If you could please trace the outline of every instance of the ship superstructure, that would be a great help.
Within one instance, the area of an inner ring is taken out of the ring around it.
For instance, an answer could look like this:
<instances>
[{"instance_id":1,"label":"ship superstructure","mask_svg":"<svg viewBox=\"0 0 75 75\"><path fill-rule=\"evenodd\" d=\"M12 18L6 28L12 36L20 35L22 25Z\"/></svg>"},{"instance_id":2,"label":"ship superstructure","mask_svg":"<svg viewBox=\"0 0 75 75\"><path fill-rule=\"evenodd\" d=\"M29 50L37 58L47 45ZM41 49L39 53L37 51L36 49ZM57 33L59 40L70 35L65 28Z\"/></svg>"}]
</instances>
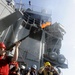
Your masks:
<instances>
[{"instance_id":1,"label":"ship superstructure","mask_svg":"<svg viewBox=\"0 0 75 75\"><path fill-rule=\"evenodd\" d=\"M5 2L7 6L5 7L7 7L5 11L8 13L4 16L5 15L1 13L2 15L2 17L0 17L0 28L2 29L1 32L2 32L0 37L0 41L6 42L5 43L7 47L8 47L12 45L13 43L22 38L28 35L30 36L28 37L23 41L22 42L22 43L19 49L20 49L18 62L21 64L24 64L30 66L34 63L35 64L39 67L38 68L43 65L44 62L47 61L51 62L51 64L57 68L67 68L68 66L67 62L66 64L66 59L64 55L60 54L60 51L62 44L63 37L66 32L65 31L63 27L60 23L54 22L56 23L52 24L51 14L47 14L43 12L42 14L42 12L38 12L30 8L31 7L26 8L22 7L24 4L19 5L22 6L21 7L22 8L16 7L17 6L12 7L10 3L7 1L3 1ZM47 24L49 21L50 25L49 26L42 28L42 26L44 23L45 25L47 21ZM14 50L9 52L9 55L13 55ZM2 0L0 1L2 9L4 8L2 4L3 3ZM9 6L12 10L8 9ZM18 5L20 4L19 3L17 3ZM12 13L9 12L11 11ZM1 25L3 24L4 26ZM3 13L3 10L2 11Z\"/></svg>"}]
</instances>

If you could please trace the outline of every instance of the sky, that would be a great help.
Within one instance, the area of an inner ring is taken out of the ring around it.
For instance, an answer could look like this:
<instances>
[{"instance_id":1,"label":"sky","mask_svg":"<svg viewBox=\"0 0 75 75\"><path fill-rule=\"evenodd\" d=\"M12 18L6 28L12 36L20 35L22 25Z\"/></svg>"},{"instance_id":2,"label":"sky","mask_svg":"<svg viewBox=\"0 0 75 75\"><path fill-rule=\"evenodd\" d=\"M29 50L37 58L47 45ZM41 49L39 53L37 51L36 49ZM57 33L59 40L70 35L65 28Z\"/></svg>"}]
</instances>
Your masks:
<instances>
[{"instance_id":1,"label":"sky","mask_svg":"<svg viewBox=\"0 0 75 75\"><path fill-rule=\"evenodd\" d=\"M57 22L63 25L66 32L66 33L63 38L61 50L60 48L61 51L61 55L62 53L66 58L68 61L68 69L63 69L62 72L63 75L70 75L74 73L75 69L75 58L74 60L75 54L75 0L31 0L31 4L36 6L43 7L45 9L47 9L48 13L51 13L52 17L52 23ZM30 0L22 0L23 3L28 4L28 1ZM14 0L19 2L21 1L19 0Z\"/></svg>"}]
</instances>

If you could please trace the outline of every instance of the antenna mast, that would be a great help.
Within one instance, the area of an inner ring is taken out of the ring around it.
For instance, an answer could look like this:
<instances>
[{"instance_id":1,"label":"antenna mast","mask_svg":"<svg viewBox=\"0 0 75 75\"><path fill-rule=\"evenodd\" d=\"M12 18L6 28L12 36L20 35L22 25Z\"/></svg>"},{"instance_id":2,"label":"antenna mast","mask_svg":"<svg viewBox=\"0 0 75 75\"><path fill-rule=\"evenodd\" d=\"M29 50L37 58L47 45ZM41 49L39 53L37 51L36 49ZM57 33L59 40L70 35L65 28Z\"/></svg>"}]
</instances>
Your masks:
<instances>
[{"instance_id":1,"label":"antenna mast","mask_svg":"<svg viewBox=\"0 0 75 75\"><path fill-rule=\"evenodd\" d=\"M21 10L22 0L20 0L20 5L19 10Z\"/></svg>"}]
</instances>

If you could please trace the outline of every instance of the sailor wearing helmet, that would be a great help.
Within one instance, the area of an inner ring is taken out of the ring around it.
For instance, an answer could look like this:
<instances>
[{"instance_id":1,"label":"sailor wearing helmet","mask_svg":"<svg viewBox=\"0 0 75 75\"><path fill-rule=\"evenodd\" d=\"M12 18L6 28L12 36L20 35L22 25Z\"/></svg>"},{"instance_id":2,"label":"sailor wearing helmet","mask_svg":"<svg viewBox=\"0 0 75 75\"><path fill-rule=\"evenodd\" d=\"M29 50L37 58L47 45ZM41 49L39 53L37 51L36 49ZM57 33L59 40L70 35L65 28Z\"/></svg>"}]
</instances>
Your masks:
<instances>
[{"instance_id":1,"label":"sailor wearing helmet","mask_svg":"<svg viewBox=\"0 0 75 75\"><path fill-rule=\"evenodd\" d=\"M17 61L18 57L18 48L20 44L20 42L16 43L15 50L15 52L13 56L14 57L10 57L6 55L6 47L4 43L2 42L0 42L0 75L8 75L9 73L9 63L16 61Z\"/></svg>"}]
</instances>

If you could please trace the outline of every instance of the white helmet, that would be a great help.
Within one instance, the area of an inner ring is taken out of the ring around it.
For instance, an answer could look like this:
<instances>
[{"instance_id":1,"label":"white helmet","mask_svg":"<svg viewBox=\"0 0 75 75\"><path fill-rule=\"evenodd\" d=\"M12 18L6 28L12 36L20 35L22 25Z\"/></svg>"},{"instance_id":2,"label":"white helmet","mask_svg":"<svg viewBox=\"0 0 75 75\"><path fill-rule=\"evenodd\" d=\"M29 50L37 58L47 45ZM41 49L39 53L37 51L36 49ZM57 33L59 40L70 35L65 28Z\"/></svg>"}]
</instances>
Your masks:
<instances>
[{"instance_id":1,"label":"white helmet","mask_svg":"<svg viewBox=\"0 0 75 75\"><path fill-rule=\"evenodd\" d=\"M25 66L23 65L21 65L21 69L25 69Z\"/></svg>"},{"instance_id":2,"label":"white helmet","mask_svg":"<svg viewBox=\"0 0 75 75\"><path fill-rule=\"evenodd\" d=\"M31 66L32 67L30 68L37 69L37 66L35 64Z\"/></svg>"}]
</instances>

